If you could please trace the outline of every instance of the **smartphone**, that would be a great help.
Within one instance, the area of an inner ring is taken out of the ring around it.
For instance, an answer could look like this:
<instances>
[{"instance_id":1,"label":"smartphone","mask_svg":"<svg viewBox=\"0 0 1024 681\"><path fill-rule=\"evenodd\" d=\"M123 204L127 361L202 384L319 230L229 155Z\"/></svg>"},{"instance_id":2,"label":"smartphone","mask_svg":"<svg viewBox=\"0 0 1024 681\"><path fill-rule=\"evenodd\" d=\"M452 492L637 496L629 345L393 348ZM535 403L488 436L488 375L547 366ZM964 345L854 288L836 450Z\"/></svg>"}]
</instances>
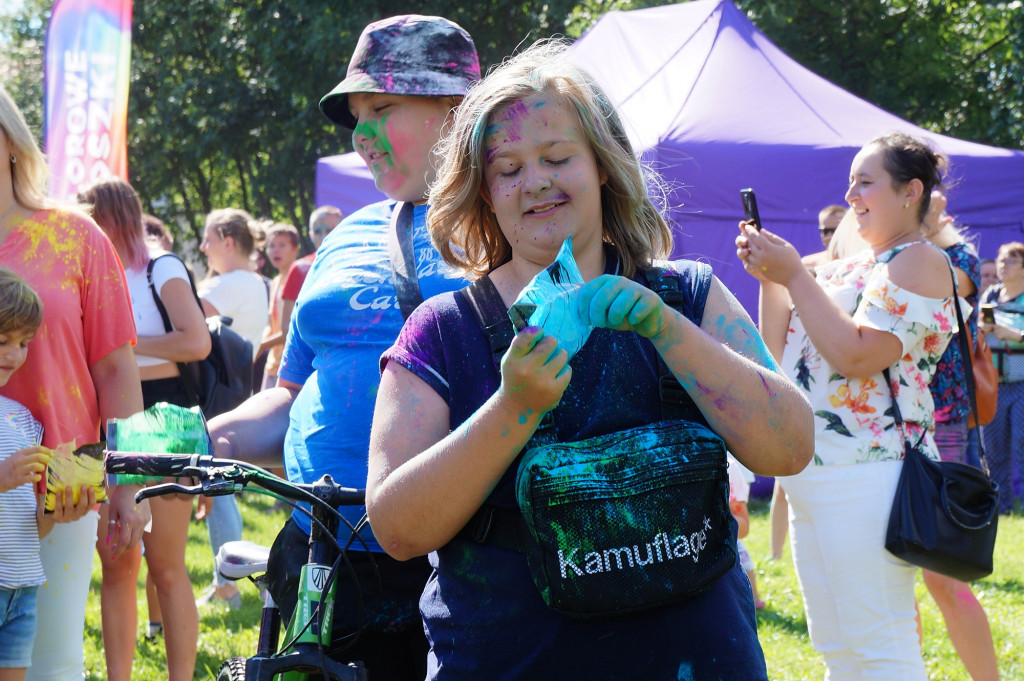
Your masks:
<instances>
[{"instance_id":1,"label":"smartphone","mask_svg":"<svg viewBox=\"0 0 1024 681\"><path fill-rule=\"evenodd\" d=\"M984 324L995 324L995 318L994 316L995 306L990 304L980 304L980 313L981 319Z\"/></svg>"},{"instance_id":2,"label":"smartphone","mask_svg":"<svg viewBox=\"0 0 1024 681\"><path fill-rule=\"evenodd\" d=\"M752 221L756 230L761 231L761 224L755 194L753 188L740 189L741 199L743 204L744 210L745 221Z\"/></svg>"}]
</instances>

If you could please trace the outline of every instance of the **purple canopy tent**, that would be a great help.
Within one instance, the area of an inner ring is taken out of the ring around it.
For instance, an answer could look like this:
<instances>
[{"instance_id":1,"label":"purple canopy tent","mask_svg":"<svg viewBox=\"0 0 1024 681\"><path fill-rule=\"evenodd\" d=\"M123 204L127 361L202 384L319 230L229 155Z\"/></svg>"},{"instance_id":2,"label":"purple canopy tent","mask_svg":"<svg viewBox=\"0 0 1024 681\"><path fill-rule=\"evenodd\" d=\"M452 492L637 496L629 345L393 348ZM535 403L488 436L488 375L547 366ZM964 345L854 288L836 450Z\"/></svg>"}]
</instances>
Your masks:
<instances>
[{"instance_id":1,"label":"purple canopy tent","mask_svg":"<svg viewBox=\"0 0 1024 681\"><path fill-rule=\"evenodd\" d=\"M881 133L897 130L928 138L952 159L952 186L949 192L949 210L976 235L981 255L992 258L1001 242L1024 239L1024 152L989 147L928 132L850 94L795 62L781 51L728 0L697 0L687 3L626 12L609 12L572 47L572 57L600 82L622 114L636 149L669 182L670 215L675 224L675 255L705 259L751 314L756 315L757 284L737 264L733 242L742 213L738 189L750 186L756 189L763 224L791 241L803 254L821 250L816 228L818 211L827 204L843 203L850 163L861 145ZM317 161L316 205L335 204L346 213L383 198L362 162L352 153Z\"/></svg>"},{"instance_id":2,"label":"purple canopy tent","mask_svg":"<svg viewBox=\"0 0 1024 681\"><path fill-rule=\"evenodd\" d=\"M386 198L375 186L371 173L363 162L354 151L346 154L321 158L317 161L315 185L316 189L316 206L332 205L337 207L347 216L362 207Z\"/></svg>"},{"instance_id":3,"label":"purple canopy tent","mask_svg":"<svg viewBox=\"0 0 1024 681\"><path fill-rule=\"evenodd\" d=\"M949 211L976 233L982 256L992 257L1001 243L1024 238L1024 152L989 147L928 132L858 98L808 70L784 54L728 0L699 0L687 3L625 12L609 12L572 47L572 57L600 82L619 109L636 149L670 184L671 217L676 223L675 255L705 259L751 313L756 314L757 283L742 271L735 257L734 239L742 212L738 189L749 186L756 189L763 225L792 241L803 254L821 250L816 228L818 210L831 203L843 204L850 163L859 148L880 133L897 130L930 139L936 148L951 157L953 185L949 192Z\"/></svg>"}]
</instances>

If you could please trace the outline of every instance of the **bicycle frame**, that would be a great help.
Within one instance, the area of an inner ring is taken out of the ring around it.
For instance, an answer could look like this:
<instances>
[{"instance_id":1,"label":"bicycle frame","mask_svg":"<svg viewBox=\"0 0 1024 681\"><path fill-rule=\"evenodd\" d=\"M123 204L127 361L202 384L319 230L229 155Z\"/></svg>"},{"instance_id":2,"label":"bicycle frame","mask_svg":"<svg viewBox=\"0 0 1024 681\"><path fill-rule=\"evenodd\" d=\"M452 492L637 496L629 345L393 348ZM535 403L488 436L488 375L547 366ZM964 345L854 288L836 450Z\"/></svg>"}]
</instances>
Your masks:
<instances>
[{"instance_id":1,"label":"bicycle frame","mask_svg":"<svg viewBox=\"0 0 1024 681\"><path fill-rule=\"evenodd\" d=\"M277 651L277 642L281 619L279 610L268 593L265 599L265 606L261 621L257 653L246 661L246 679L250 681L305 681L311 675L322 675L325 670L329 678L338 681L356 681L367 678L361 664L355 666L338 662L320 653L330 647L337 579L328 579L339 553L327 535L336 536L340 524L338 517L316 503L311 508L314 519L310 536L308 562L301 569L297 593L296 607L285 632L283 648ZM312 492L329 504L332 488L315 484Z\"/></svg>"},{"instance_id":2,"label":"bicycle frame","mask_svg":"<svg viewBox=\"0 0 1024 681\"><path fill-rule=\"evenodd\" d=\"M310 537L308 563L301 568L295 609L285 633L285 646L278 652L277 642L281 619L275 603L271 608L265 607L261 622L257 654L246 662L247 678L258 681L276 678L282 681L305 681L310 673L322 674L320 667L320 645L327 649L330 645L334 601L337 579L328 581L338 551L324 536L324 530L314 521ZM339 523L337 517L314 503L312 510L314 518L322 523L327 530L336 536ZM344 665L345 674L337 679L351 679L351 667ZM316 664L315 670L306 667L311 661Z\"/></svg>"}]
</instances>

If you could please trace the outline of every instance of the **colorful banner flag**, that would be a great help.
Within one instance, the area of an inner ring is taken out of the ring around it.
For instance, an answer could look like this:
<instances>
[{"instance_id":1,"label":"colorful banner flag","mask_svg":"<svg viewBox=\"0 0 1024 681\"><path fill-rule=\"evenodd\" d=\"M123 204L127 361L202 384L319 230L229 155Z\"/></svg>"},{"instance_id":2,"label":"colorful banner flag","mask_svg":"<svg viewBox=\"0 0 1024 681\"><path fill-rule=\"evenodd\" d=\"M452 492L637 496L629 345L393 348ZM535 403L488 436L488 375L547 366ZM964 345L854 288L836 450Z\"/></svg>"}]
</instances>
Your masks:
<instances>
[{"instance_id":1,"label":"colorful banner flag","mask_svg":"<svg viewBox=\"0 0 1024 681\"><path fill-rule=\"evenodd\" d=\"M73 199L79 187L105 176L117 175L127 180L126 126L130 60L132 0L55 0L47 32L45 56L45 145L53 181L52 194L57 199Z\"/></svg>"}]
</instances>

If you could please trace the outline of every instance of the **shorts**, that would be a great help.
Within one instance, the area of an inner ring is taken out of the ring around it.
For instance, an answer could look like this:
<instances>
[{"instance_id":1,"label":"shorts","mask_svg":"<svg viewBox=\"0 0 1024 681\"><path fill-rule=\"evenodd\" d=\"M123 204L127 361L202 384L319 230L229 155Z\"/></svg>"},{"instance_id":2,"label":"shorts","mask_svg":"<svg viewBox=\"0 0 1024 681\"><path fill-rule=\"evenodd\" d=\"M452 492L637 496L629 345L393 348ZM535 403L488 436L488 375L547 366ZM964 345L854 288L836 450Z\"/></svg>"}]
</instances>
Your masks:
<instances>
[{"instance_id":1,"label":"shorts","mask_svg":"<svg viewBox=\"0 0 1024 681\"><path fill-rule=\"evenodd\" d=\"M31 663L32 651L35 638L37 621L37 610L36 606L38 586L32 586L13 589L0 588L0 668L28 668Z\"/></svg>"},{"instance_id":2,"label":"shorts","mask_svg":"<svg viewBox=\"0 0 1024 681\"><path fill-rule=\"evenodd\" d=\"M159 402L164 402L185 407L193 406L189 398L181 376L169 377L170 378L146 380L141 382L145 410Z\"/></svg>"}]
</instances>

